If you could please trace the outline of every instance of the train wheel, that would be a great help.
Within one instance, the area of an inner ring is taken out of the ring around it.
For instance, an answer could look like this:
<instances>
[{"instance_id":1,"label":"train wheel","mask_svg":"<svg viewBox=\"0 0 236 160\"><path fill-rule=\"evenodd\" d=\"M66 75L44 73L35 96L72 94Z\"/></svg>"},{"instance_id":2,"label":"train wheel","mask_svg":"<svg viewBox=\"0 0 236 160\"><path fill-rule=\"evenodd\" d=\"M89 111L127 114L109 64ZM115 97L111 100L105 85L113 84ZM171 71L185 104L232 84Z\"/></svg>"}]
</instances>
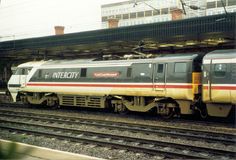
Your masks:
<instances>
[{"instance_id":1,"label":"train wheel","mask_svg":"<svg viewBox=\"0 0 236 160\"><path fill-rule=\"evenodd\" d=\"M128 113L128 109L124 106L126 105L120 104L118 105L116 105L114 109L114 112L116 112L123 115Z\"/></svg>"},{"instance_id":2,"label":"train wheel","mask_svg":"<svg viewBox=\"0 0 236 160\"><path fill-rule=\"evenodd\" d=\"M201 106L200 104L198 108L197 106L197 109L199 113L201 118L203 119L207 119L208 115L207 111L206 106L205 104L201 104Z\"/></svg>"},{"instance_id":3,"label":"train wheel","mask_svg":"<svg viewBox=\"0 0 236 160\"><path fill-rule=\"evenodd\" d=\"M173 117L175 113L174 108L165 108L165 113L164 114L160 114L162 118L169 119Z\"/></svg>"},{"instance_id":4,"label":"train wheel","mask_svg":"<svg viewBox=\"0 0 236 160\"><path fill-rule=\"evenodd\" d=\"M209 116L208 115L206 108L202 109L199 110L201 118L204 119L205 119Z\"/></svg>"},{"instance_id":5,"label":"train wheel","mask_svg":"<svg viewBox=\"0 0 236 160\"><path fill-rule=\"evenodd\" d=\"M59 101L55 101L55 103L49 107L53 108L51 109L59 109L60 107L59 103L57 102Z\"/></svg>"}]
</instances>

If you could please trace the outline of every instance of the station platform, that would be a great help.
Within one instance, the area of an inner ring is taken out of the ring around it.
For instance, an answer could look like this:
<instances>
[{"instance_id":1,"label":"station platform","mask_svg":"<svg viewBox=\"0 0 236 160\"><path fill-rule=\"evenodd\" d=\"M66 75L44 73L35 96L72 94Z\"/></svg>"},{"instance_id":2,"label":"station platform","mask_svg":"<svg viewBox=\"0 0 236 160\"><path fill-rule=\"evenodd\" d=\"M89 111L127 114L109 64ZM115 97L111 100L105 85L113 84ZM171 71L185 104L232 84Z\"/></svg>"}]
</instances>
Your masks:
<instances>
[{"instance_id":1,"label":"station platform","mask_svg":"<svg viewBox=\"0 0 236 160\"><path fill-rule=\"evenodd\" d=\"M26 160L102 160L104 159L94 157L90 157L90 156L72 153L56 150L51 149L47 148L30 145L16 142L16 150L14 159L18 159L20 158ZM0 139L1 149L3 152L3 153L8 151L6 150L8 149L10 144L12 144L12 142L11 141L3 140ZM28 153L24 151L29 151ZM1 156L0 159L2 158Z\"/></svg>"}]
</instances>

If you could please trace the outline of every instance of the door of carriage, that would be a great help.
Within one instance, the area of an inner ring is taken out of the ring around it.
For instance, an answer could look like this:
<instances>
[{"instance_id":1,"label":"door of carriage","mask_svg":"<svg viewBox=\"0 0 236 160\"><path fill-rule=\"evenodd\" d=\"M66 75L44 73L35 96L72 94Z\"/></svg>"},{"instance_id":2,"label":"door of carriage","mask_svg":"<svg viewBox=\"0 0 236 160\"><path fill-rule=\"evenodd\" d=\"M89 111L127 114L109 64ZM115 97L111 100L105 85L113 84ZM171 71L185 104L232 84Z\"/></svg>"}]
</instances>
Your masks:
<instances>
[{"instance_id":1,"label":"door of carriage","mask_svg":"<svg viewBox=\"0 0 236 160\"><path fill-rule=\"evenodd\" d=\"M212 59L205 61L205 63L203 65L203 100L206 102L223 102L225 103L230 102L230 91L228 88L228 84L230 83L231 79L230 68L230 64L228 64L221 60L217 60Z\"/></svg>"},{"instance_id":2,"label":"door of carriage","mask_svg":"<svg viewBox=\"0 0 236 160\"><path fill-rule=\"evenodd\" d=\"M154 89L156 92L158 97L159 96L164 96L166 93L166 81L167 67L168 67L167 63L157 63L155 68L156 68L154 72Z\"/></svg>"}]
</instances>

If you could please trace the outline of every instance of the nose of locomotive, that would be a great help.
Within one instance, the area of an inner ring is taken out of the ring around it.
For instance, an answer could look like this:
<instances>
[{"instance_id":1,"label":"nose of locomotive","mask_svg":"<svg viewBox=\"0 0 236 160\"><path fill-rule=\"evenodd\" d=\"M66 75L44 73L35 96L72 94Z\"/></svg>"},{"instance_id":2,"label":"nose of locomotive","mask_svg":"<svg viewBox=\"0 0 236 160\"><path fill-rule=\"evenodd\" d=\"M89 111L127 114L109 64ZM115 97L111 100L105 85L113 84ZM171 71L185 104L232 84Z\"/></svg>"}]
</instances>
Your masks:
<instances>
[{"instance_id":1,"label":"nose of locomotive","mask_svg":"<svg viewBox=\"0 0 236 160\"><path fill-rule=\"evenodd\" d=\"M18 75L12 75L9 80L8 83L8 89L12 97L14 103L15 101L16 103L16 98L19 90L20 90L21 85L20 82L20 76Z\"/></svg>"}]
</instances>

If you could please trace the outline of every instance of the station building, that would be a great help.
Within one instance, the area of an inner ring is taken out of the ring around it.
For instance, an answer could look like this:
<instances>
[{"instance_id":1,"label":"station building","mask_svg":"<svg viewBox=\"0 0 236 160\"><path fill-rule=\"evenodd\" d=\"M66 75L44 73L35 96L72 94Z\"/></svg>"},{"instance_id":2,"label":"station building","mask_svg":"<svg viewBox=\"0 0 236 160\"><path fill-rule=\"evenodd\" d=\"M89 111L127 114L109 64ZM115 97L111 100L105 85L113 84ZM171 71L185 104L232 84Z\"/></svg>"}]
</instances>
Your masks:
<instances>
[{"instance_id":1,"label":"station building","mask_svg":"<svg viewBox=\"0 0 236 160\"><path fill-rule=\"evenodd\" d=\"M168 21L179 19L185 19L189 18L205 16L209 15L222 14L225 12L222 3L222 1L225 5L226 9L228 13L236 12L236 0L183 0L184 4L185 2L184 8L186 13L183 12L182 3L181 5L180 0L127 0L129 1L117 2L119 3L106 4L101 6L101 12L102 28L109 28L113 26L109 26L110 22L118 26L118 27L136 25L142 24L159 22ZM191 6L196 6L200 8L195 10L190 8Z\"/></svg>"}]
</instances>

